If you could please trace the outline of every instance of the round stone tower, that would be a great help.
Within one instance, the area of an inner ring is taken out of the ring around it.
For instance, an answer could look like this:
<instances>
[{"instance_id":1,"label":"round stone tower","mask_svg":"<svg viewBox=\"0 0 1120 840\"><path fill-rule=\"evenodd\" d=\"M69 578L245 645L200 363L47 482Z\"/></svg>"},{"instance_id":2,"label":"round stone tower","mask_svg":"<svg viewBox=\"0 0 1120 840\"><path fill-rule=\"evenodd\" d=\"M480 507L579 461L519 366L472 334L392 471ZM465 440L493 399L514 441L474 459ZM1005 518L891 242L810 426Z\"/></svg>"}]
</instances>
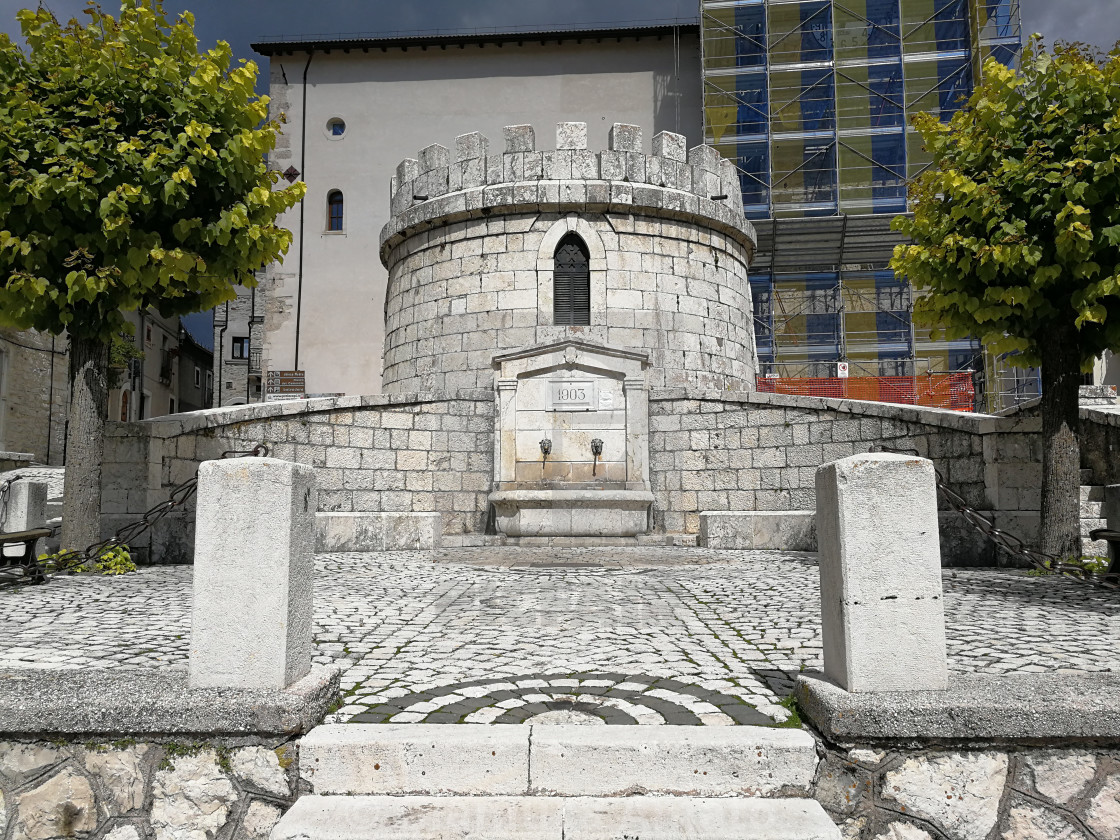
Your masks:
<instances>
[{"instance_id":1,"label":"round stone tower","mask_svg":"<svg viewBox=\"0 0 1120 840\"><path fill-rule=\"evenodd\" d=\"M737 171L710 146L687 148L684 135L657 133L647 156L639 126L614 124L607 151L588 151L586 123L562 123L556 127L556 150L537 151L531 125L505 127L505 153L491 156L487 138L477 132L456 137L454 163L448 148L433 144L399 165L392 181L392 216L380 236L380 255L389 272L383 381L387 393L494 387L493 359L504 352L570 340L642 352L648 356L647 382L650 387L693 386L708 389L753 388L756 365L748 268L755 246L754 229L744 217Z\"/></svg>"}]
</instances>

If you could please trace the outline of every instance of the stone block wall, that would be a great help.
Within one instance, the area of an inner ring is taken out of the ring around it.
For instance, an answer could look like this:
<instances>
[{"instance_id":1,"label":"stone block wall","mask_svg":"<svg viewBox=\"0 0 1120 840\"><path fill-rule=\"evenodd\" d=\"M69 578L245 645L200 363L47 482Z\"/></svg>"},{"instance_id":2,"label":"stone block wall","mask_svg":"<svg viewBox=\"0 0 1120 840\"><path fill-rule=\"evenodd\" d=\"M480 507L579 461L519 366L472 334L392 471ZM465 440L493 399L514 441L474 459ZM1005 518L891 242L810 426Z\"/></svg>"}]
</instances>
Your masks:
<instances>
[{"instance_id":1,"label":"stone block wall","mask_svg":"<svg viewBox=\"0 0 1120 840\"><path fill-rule=\"evenodd\" d=\"M100 742L56 741L0 741L0 838L15 840L95 836L112 840L176 840L207 837L216 840L264 840L298 795L298 752L295 740L250 737L186 742L157 739Z\"/></svg>"},{"instance_id":2,"label":"stone block wall","mask_svg":"<svg viewBox=\"0 0 1120 840\"><path fill-rule=\"evenodd\" d=\"M815 472L821 464L879 447L912 450L933 461L956 491L977 508L998 510L1015 521L1025 515L1025 527L1036 527L1040 464L1039 419L1028 416L1002 418L880 403L855 402L755 393L729 393L665 389L652 391L650 401L651 485L656 497L653 514L658 531L696 533L701 511L808 510L815 509Z\"/></svg>"},{"instance_id":3,"label":"stone block wall","mask_svg":"<svg viewBox=\"0 0 1120 840\"><path fill-rule=\"evenodd\" d=\"M15 453L30 453L34 461L40 463L61 464L63 458L68 390L68 368L67 341L65 336L56 338L33 330L20 331L5 328L0 330L0 450ZM4 464L0 458L0 471L28 465L24 463Z\"/></svg>"},{"instance_id":4,"label":"stone block wall","mask_svg":"<svg viewBox=\"0 0 1120 840\"><path fill-rule=\"evenodd\" d=\"M573 338L648 352L651 358L650 383L656 386L743 387L755 371L746 250L731 237L684 222L637 214L587 213L575 229L587 242L601 241L603 272L592 266L592 315L589 327L554 326L551 293L552 252L557 224L568 230L568 220L562 213L535 213L467 220L415 235L401 247L409 250L392 263L387 304L384 381L387 391L405 391L492 387L490 360L494 353ZM597 289L596 275L602 273L602 289Z\"/></svg>"},{"instance_id":5,"label":"stone block wall","mask_svg":"<svg viewBox=\"0 0 1120 840\"><path fill-rule=\"evenodd\" d=\"M357 397L261 404L209 410L171 419L109 426L103 477L102 528L106 535L168 497L171 489L193 476L201 461L220 457L224 451L249 449L258 442L268 445L271 456L316 467L320 511L441 512L445 535L483 531L493 470L494 400L490 391ZM193 554L193 503L166 516L134 546L143 558L162 558L162 562L189 562Z\"/></svg>"},{"instance_id":6,"label":"stone block wall","mask_svg":"<svg viewBox=\"0 0 1120 840\"><path fill-rule=\"evenodd\" d=\"M1037 532L1041 459L1040 420L1029 411L1001 418L917 407L766 394L678 388L650 391L650 482L654 493L653 524L655 533L699 533L701 511L812 511L815 507L815 473L819 464L884 446L930 457L955 490L978 509L994 511L997 524L1030 541ZM492 389L340 398L232 407L131 424L109 424L103 496L103 531L108 534L166 499L171 488L191 477L201 461L263 441L275 456L317 468L321 512L441 513L444 537L487 532L488 493L494 489L495 401ZM189 562L193 553L193 507L172 511L134 545L142 559L150 556L168 562ZM949 510L941 517L944 554L986 563L996 559L992 549ZM1090 440L1103 440L1087 457L1109 457L1118 415L1090 410L1082 423ZM1107 477L1115 459L1100 467Z\"/></svg>"},{"instance_id":7,"label":"stone block wall","mask_svg":"<svg viewBox=\"0 0 1120 840\"><path fill-rule=\"evenodd\" d=\"M1088 408L1082 407L1081 415L1082 466L1092 469L1092 484L1109 485L1120 484L1120 412L1116 409Z\"/></svg>"},{"instance_id":8,"label":"stone block wall","mask_svg":"<svg viewBox=\"0 0 1120 840\"><path fill-rule=\"evenodd\" d=\"M1047 747L980 747L965 749L925 746L903 748L854 745L840 747L819 740L822 755L812 793L838 825L845 840L985 840L994 836L1007 840L1107 840L1120 836L1120 750L1105 748L1083 748L1055 743Z\"/></svg>"},{"instance_id":9,"label":"stone block wall","mask_svg":"<svg viewBox=\"0 0 1120 840\"><path fill-rule=\"evenodd\" d=\"M557 127L556 150L538 151L532 126L507 126L505 154L489 155L489 140L478 133L457 137L455 163L448 148L433 144L399 165L393 181L393 216L381 234L381 258L389 270L383 381L388 392L491 387L490 358L493 354L574 337L651 354L651 381L655 386L744 387L754 376L756 364L747 269L755 244L753 227L744 219L735 169L707 145L687 150L684 136L663 132L653 138L653 155L645 155L639 127L615 124L608 151L588 151L585 123L564 123ZM577 234L588 248L590 276L590 324L578 328L554 324L552 279L555 249L566 234Z\"/></svg>"}]
</instances>

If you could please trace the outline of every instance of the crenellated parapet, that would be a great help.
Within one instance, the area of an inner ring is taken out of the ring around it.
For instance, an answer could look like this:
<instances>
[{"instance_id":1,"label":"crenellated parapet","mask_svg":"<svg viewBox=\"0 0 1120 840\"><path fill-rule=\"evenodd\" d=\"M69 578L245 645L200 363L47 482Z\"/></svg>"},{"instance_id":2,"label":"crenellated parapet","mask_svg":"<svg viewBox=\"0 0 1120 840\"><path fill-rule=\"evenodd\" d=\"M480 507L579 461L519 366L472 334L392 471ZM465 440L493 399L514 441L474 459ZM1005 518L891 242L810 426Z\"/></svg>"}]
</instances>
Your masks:
<instances>
[{"instance_id":1,"label":"crenellated parapet","mask_svg":"<svg viewBox=\"0 0 1120 840\"><path fill-rule=\"evenodd\" d=\"M537 150L534 127L527 125L506 126L504 130L505 152L491 155L489 138L478 132L458 136L453 154L447 147L434 143L399 164L391 182L391 218L380 237L382 259L416 227L500 213L580 211L584 212L649 213L662 218L697 219L737 239L752 253L756 239L752 225L744 217L740 184L736 168L709 145L688 148L685 136L664 130L652 138L652 154L645 154L641 127L617 122L610 128L608 150L588 150L587 123L567 122L556 125L555 149Z\"/></svg>"}]
</instances>

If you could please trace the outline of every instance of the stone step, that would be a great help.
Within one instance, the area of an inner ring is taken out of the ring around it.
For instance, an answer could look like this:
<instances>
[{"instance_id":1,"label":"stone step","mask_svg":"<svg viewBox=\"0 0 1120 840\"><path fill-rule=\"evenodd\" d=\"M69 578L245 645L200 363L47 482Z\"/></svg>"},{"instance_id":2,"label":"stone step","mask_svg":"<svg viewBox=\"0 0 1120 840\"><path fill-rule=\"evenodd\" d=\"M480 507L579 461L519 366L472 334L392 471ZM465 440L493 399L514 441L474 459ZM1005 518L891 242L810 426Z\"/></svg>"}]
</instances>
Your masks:
<instances>
[{"instance_id":1,"label":"stone step","mask_svg":"<svg viewBox=\"0 0 1120 840\"><path fill-rule=\"evenodd\" d=\"M1093 518L1083 517L1080 521L1080 534L1083 538L1087 538L1091 530L1107 527L1107 520L1100 518Z\"/></svg>"},{"instance_id":2,"label":"stone step","mask_svg":"<svg viewBox=\"0 0 1120 840\"><path fill-rule=\"evenodd\" d=\"M1082 484L1080 488L1080 497L1082 502L1092 501L1103 502L1105 498L1105 487L1102 485L1086 485Z\"/></svg>"},{"instance_id":3,"label":"stone step","mask_svg":"<svg viewBox=\"0 0 1120 840\"><path fill-rule=\"evenodd\" d=\"M1105 541L1094 541L1087 538L1083 537L1081 541L1081 547L1082 555L1088 557L1109 557L1109 544Z\"/></svg>"},{"instance_id":4,"label":"stone step","mask_svg":"<svg viewBox=\"0 0 1120 840\"><path fill-rule=\"evenodd\" d=\"M440 548L465 547L493 547L504 546L527 547L567 547L658 546L694 547L698 545L698 534L671 533L669 534L643 534L632 537L509 537L502 535L480 535L476 534L454 535L443 535L440 539Z\"/></svg>"},{"instance_id":5,"label":"stone step","mask_svg":"<svg viewBox=\"0 0 1120 840\"><path fill-rule=\"evenodd\" d=\"M545 547L568 548L630 546L637 546L641 544L637 536L522 536L518 537L504 536L501 544L505 546L545 548Z\"/></svg>"},{"instance_id":6,"label":"stone step","mask_svg":"<svg viewBox=\"0 0 1120 840\"><path fill-rule=\"evenodd\" d=\"M801 730L746 726L728 727L664 726L653 727L557 725L495 726L428 724L342 724L317 726L300 743L300 774L316 794L381 794L616 796L639 792L664 795L739 796L797 795L807 793L818 763L813 737Z\"/></svg>"},{"instance_id":7,"label":"stone step","mask_svg":"<svg viewBox=\"0 0 1120 840\"><path fill-rule=\"evenodd\" d=\"M270 840L441 840L452 836L464 840L618 840L625 837L646 840L840 840L841 834L817 801L805 799L731 799L684 797L630 797L618 798L502 796L462 797L398 796L329 796L307 795L300 798L273 829Z\"/></svg>"},{"instance_id":8,"label":"stone step","mask_svg":"<svg viewBox=\"0 0 1120 840\"><path fill-rule=\"evenodd\" d=\"M1080 504L1080 519L1098 519L1102 517L1103 509L1103 501L1088 501L1082 500Z\"/></svg>"}]
</instances>

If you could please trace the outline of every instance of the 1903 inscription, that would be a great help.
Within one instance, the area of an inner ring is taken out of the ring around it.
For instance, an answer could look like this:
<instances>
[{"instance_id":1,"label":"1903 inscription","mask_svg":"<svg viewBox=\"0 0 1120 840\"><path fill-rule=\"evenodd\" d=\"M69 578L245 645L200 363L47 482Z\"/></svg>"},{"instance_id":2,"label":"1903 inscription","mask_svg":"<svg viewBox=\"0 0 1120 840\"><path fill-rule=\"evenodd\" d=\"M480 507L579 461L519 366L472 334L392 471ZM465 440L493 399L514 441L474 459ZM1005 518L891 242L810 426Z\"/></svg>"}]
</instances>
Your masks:
<instances>
[{"instance_id":1,"label":"1903 inscription","mask_svg":"<svg viewBox=\"0 0 1120 840\"><path fill-rule=\"evenodd\" d=\"M558 380L550 382L551 400L551 406L553 411L593 411L597 410L598 397L597 392L597 383L592 380Z\"/></svg>"}]
</instances>

